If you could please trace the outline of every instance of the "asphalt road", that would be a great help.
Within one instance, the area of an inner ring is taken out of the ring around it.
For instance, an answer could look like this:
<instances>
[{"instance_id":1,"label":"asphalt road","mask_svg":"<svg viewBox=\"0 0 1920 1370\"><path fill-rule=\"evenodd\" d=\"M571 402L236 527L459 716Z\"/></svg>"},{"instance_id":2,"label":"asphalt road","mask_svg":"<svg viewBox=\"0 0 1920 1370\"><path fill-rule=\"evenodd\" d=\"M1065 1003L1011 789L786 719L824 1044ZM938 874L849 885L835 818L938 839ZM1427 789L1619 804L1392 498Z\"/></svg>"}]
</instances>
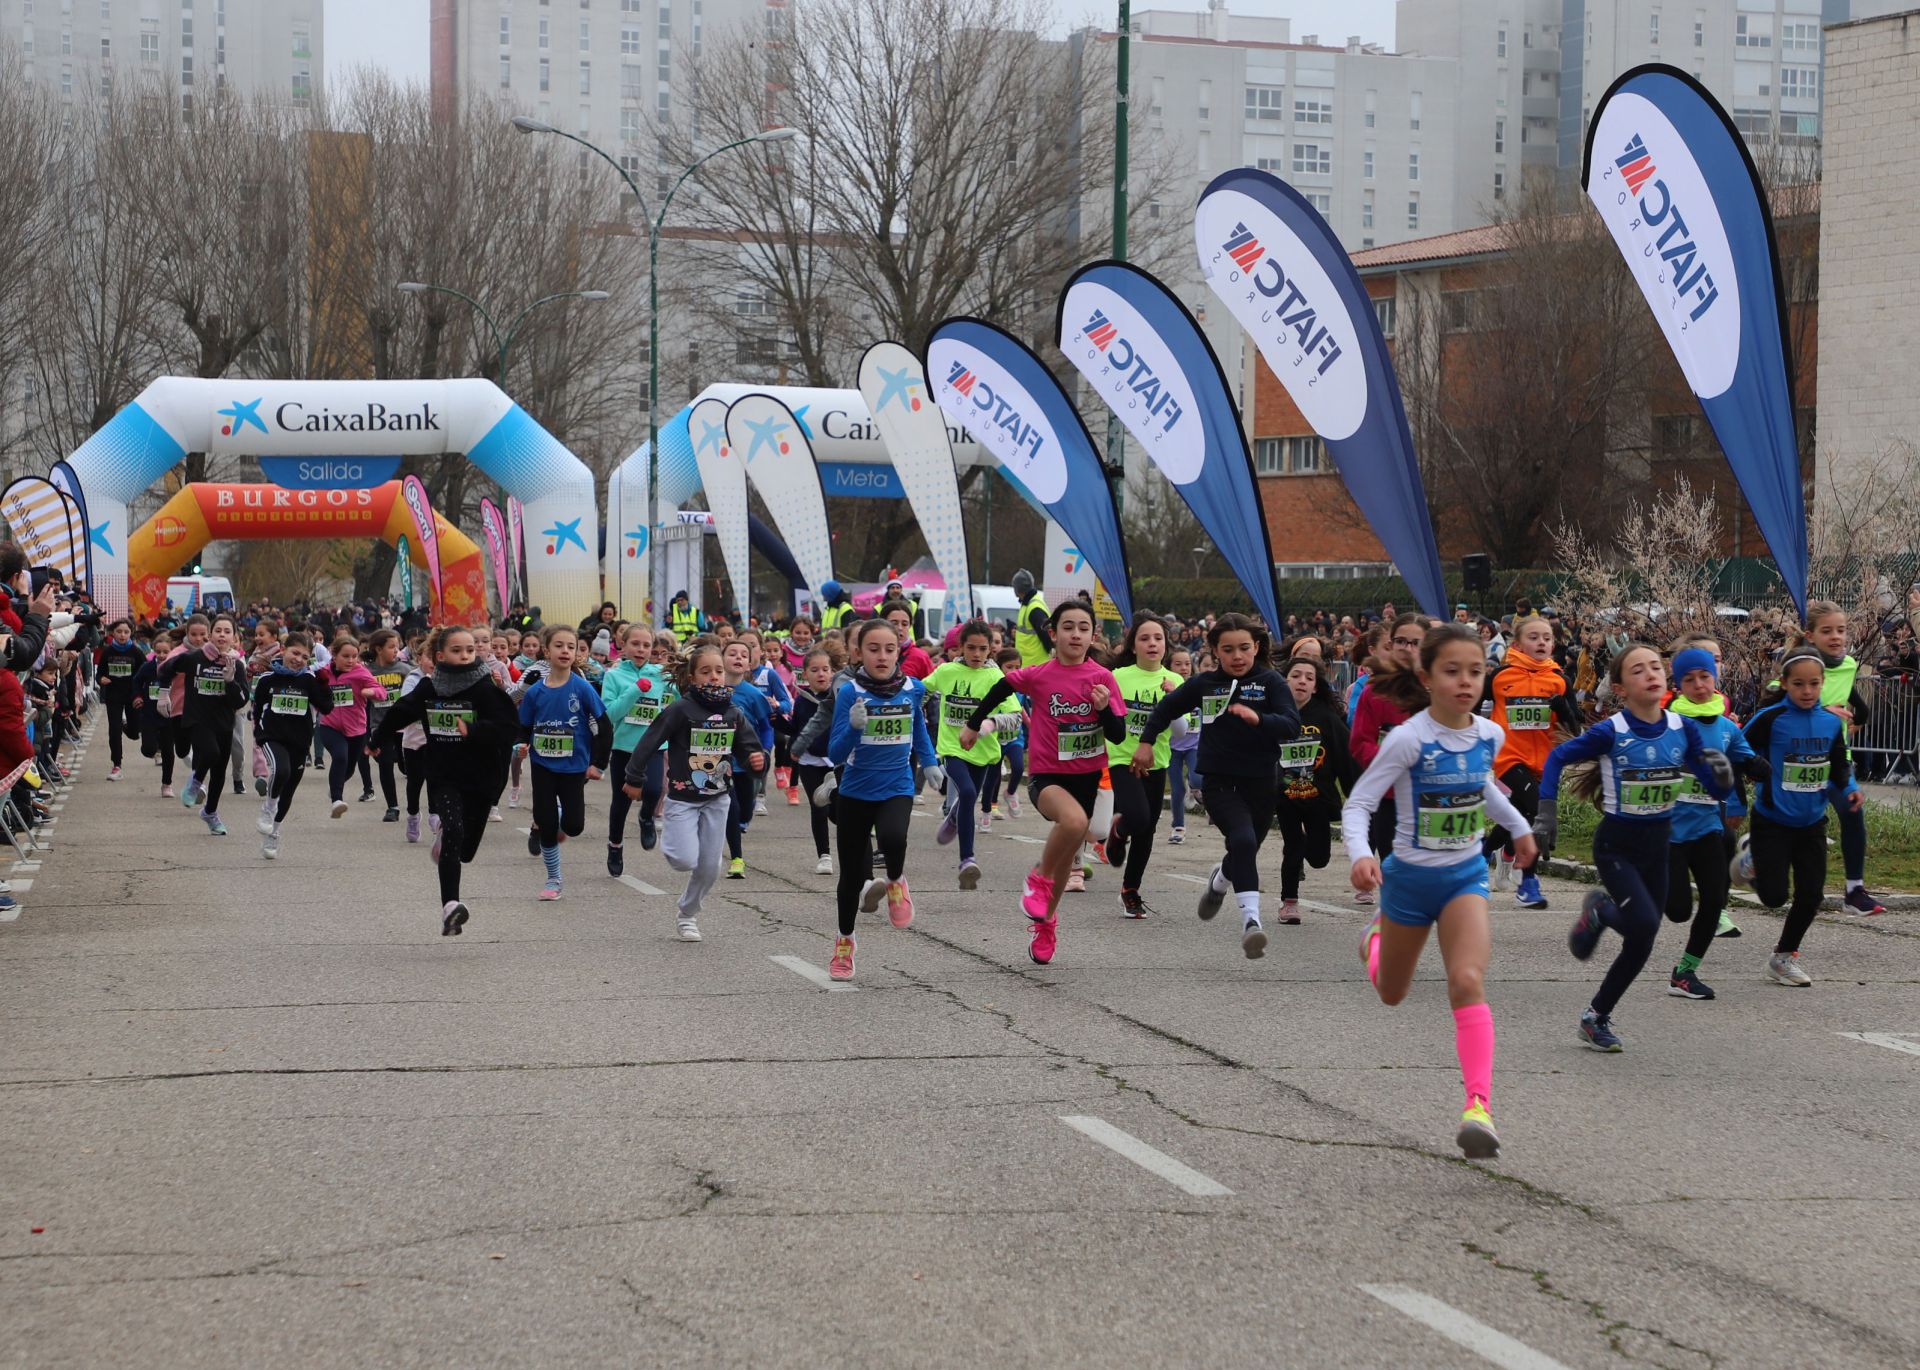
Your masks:
<instances>
[{"instance_id":1,"label":"asphalt road","mask_svg":"<svg viewBox=\"0 0 1920 1370\"><path fill-rule=\"evenodd\" d=\"M1361 924L1340 867L1310 875L1305 925L1275 929L1266 960L1245 961L1230 917L1201 926L1191 909L1218 842L1203 822L1153 861L1146 922L1120 920L1113 871L1065 902L1058 959L1033 967L1015 897L1043 823L1002 821L982 840L983 886L959 893L929 805L908 858L919 913L911 930L865 927L855 992L825 990L833 882L815 874L802 811L779 805L749 831L747 879L721 882L697 946L673 940L671 871L629 839L630 886L604 874L602 797L567 854L566 898L537 904L540 871L510 810L467 875L474 919L461 939L441 939L430 862L368 803L330 822L322 783L308 777L275 865L259 859L252 797L227 796L233 836L211 838L138 759L110 786L104 737L91 745L15 921L0 928L0 1365L852 1365L1911 1366L1920 1361L1920 938L1911 915L1821 920L1807 942L1813 989L1778 988L1762 974L1776 920L1744 910L1745 938L1717 943L1702 972L1722 997L1696 1004L1663 993L1682 935L1673 928L1615 1018L1629 1050L1607 1058L1582 1049L1573 1026L1597 975L1563 948L1579 886L1551 881L1545 913L1497 904L1490 991L1500 1038L1493 1108L1506 1149L1496 1163L1467 1164L1453 1150L1459 1081L1437 955L1401 1008L1380 1006L1354 958Z\"/></svg>"}]
</instances>

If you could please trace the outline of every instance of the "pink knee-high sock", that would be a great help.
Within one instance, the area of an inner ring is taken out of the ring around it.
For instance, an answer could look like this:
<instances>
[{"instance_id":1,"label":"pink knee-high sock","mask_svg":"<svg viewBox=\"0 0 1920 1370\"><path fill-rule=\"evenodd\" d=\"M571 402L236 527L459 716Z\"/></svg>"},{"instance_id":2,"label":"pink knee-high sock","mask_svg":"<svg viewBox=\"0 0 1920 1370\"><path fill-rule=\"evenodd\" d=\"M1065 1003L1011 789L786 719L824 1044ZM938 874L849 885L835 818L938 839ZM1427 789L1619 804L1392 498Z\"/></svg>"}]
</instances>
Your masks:
<instances>
[{"instance_id":1,"label":"pink knee-high sock","mask_svg":"<svg viewBox=\"0 0 1920 1370\"><path fill-rule=\"evenodd\" d=\"M1381 938L1376 935L1369 939L1367 963L1367 973L1370 982L1377 988L1380 974Z\"/></svg>"},{"instance_id":2,"label":"pink knee-high sock","mask_svg":"<svg viewBox=\"0 0 1920 1370\"><path fill-rule=\"evenodd\" d=\"M1495 1047L1495 1032L1490 1006L1482 1003L1452 1010L1456 1026L1456 1049L1459 1060L1466 1094L1470 1103L1475 1096L1484 1101L1490 1100L1490 1089Z\"/></svg>"}]
</instances>

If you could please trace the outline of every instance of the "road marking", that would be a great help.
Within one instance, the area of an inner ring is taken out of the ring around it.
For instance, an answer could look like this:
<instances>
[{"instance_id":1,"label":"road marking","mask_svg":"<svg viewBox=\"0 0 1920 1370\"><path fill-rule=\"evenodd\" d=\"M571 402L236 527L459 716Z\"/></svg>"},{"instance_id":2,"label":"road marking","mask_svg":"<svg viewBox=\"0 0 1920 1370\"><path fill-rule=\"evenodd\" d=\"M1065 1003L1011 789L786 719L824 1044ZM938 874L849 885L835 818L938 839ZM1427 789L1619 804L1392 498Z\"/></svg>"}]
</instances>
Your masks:
<instances>
[{"instance_id":1,"label":"road marking","mask_svg":"<svg viewBox=\"0 0 1920 1370\"><path fill-rule=\"evenodd\" d=\"M1406 1286L1360 1284L1358 1288L1456 1344L1507 1370L1569 1370L1563 1363L1537 1351L1437 1299Z\"/></svg>"},{"instance_id":2,"label":"road marking","mask_svg":"<svg viewBox=\"0 0 1920 1370\"><path fill-rule=\"evenodd\" d=\"M23 906L16 903L10 907L0 910L0 923L16 921L20 917Z\"/></svg>"},{"instance_id":3,"label":"road marking","mask_svg":"<svg viewBox=\"0 0 1920 1370\"><path fill-rule=\"evenodd\" d=\"M833 981L824 969L799 957L790 955L772 955L769 959L779 965L831 992L854 992L859 988L853 984Z\"/></svg>"},{"instance_id":4,"label":"road marking","mask_svg":"<svg viewBox=\"0 0 1920 1370\"><path fill-rule=\"evenodd\" d=\"M1045 845L1046 839L1010 833L1004 835L1007 840L1033 845Z\"/></svg>"},{"instance_id":5,"label":"road marking","mask_svg":"<svg viewBox=\"0 0 1920 1370\"><path fill-rule=\"evenodd\" d=\"M1895 1051L1920 1056L1920 1041L1914 1040L1911 1036L1872 1032L1844 1032L1837 1035Z\"/></svg>"},{"instance_id":6,"label":"road marking","mask_svg":"<svg viewBox=\"0 0 1920 1370\"><path fill-rule=\"evenodd\" d=\"M1358 911L1363 911L1369 906L1353 905L1343 908L1338 906L1305 899L1295 901L1303 908L1328 914L1344 916L1352 914Z\"/></svg>"},{"instance_id":7,"label":"road marking","mask_svg":"<svg viewBox=\"0 0 1920 1370\"><path fill-rule=\"evenodd\" d=\"M659 897L664 896L666 892L630 874L622 874L617 880L643 895Z\"/></svg>"},{"instance_id":8,"label":"road marking","mask_svg":"<svg viewBox=\"0 0 1920 1370\"><path fill-rule=\"evenodd\" d=\"M1193 1196L1200 1197L1230 1196L1233 1191L1204 1175L1097 1117L1085 1115L1061 1116L1059 1120L1096 1142L1107 1147Z\"/></svg>"},{"instance_id":9,"label":"road marking","mask_svg":"<svg viewBox=\"0 0 1920 1370\"><path fill-rule=\"evenodd\" d=\"M1183 875L1175 870L1166 877L1170 880L1184 880L1190 885L1208 885L1213 883L1213 877L1205 875Z\"/></svg>"},{"instance_id":10,"label":"road marking","mask_svg":"<svg viewBox=\"0 0 1920 1370\"><path fill-rule=\"evenodd\" d=\"M31 878L8 881L12 891L16 893L29 891L32 887L34 882Z\"/></svg>"}]
</instances>

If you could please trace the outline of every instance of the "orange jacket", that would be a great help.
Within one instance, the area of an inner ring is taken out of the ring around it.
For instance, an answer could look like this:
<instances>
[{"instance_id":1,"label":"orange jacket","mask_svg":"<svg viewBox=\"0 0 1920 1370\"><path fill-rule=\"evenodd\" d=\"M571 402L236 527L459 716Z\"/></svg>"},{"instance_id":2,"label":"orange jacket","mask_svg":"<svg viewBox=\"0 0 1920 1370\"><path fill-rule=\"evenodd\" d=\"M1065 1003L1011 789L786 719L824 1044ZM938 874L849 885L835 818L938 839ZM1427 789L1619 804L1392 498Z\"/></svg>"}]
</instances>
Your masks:
<instances>
[{"instance_id":1,"label":"orange jacket","mask_svg":"<svg viewBox=\"0 0 1920 1370\"><path fill-rule=\"evenodd\" d=\"M1495 775L1504 775L1513 764L1525 765L1537 778L1553 745L1552 730L1556 715L1569 732L1579 732L1577 722L1569 723L1572 708L1566 698L1566 681L1560 667L1551 660L1541 661L1510 645L1503 664L1490 681L1488 693L1493 705L1493 721L1501 727L1506 737L1495 760Z\"/></svg>"}]
</instances>

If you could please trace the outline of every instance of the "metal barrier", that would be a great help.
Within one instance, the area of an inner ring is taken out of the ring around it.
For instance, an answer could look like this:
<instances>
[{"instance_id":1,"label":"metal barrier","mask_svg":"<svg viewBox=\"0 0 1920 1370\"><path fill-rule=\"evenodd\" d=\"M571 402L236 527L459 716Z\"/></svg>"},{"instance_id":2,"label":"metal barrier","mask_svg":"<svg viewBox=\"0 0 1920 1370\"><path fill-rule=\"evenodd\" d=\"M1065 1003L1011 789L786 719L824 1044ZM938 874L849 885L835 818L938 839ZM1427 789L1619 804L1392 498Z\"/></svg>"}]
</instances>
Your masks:
<instances>
[{"instance_id":1,"label":"metal barrier","mask_svg":"<svg viewBox=\"0 0 1920 1370\"><path fill-rule=\"evenodd\" d=\"M1875 678L1866 723L1854 731L1850 743L1861 779L1891 783L1920 783L1920 680L1905 675Z\"/></svg>"}]
</instances>

